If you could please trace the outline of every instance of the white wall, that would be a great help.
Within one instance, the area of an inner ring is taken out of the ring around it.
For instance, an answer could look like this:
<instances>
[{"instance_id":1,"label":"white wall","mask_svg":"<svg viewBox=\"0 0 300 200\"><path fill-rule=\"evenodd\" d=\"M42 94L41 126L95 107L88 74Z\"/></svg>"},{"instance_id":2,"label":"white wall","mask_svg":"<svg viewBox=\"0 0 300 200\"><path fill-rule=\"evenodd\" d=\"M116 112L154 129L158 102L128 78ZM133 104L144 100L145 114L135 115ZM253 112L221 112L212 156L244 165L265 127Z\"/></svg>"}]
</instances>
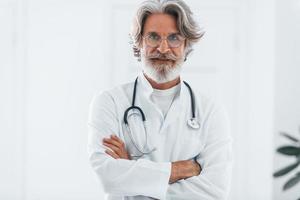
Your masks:
<instances>
[{"instance_id":1,"label":"white wall","mask_svg":"<svg viewBox=\"0 0 300 200\"><path fill-rule=\"evenodd\" d=\"M294 136L300 138L300 60L300 36L300 1L296 0L280 1L278 0L276 8L277 12L276 19L276 50L275 91L275 116L274 120L275 128L274 134L275 136L274 149L283 145L291 145L290 141L280 136L278 132L283 131L289 133ZM300 183L294 187L284 192L282 190L283 186L289 179L295 175L295 173L300 171L300 167L299 167L289 174L274 180L273 188L275 200L294 200L300 198ZM274 160L274 172L295 162L295 158L283 156L279 154L276 154Z\"/></svg>"},{"instance_id":2,"label":"white wall","mask_svg":"<svg viewBox=\"0 0 300 200\"><path fill-rule=\"evenodd\" d=\"M0 137L0 199L56 199L60 200L71 199L103 199L102 190L87 160L86 147L87 132L86 125L88 106L93 93L118 83L131 80L139 69L131 53L127 35L136 3L135 1L114 0L110 1L81 0L0 0L0 7ZM231 196L230 200L272 200L273 144L274 129L273 124L274 79L275 5L274 0L221 0L205 1L188 0L198 19L205 27L207 32L205 37L186 64L185 76L194 85L198 85L200 90L223 102L231 118L234 141L234 150L235 162Z\"/></svg>"},{"instance_id":3,"label":"white wall","mask_svg":"<svg viewBox=\"0 0 300 200\"><path fill-rule=\"evenodd\" d=\"M108 81L101 57L103 50L101 45L104 40L99 36L103 29L99 24L103 23L101 2L91 1L19 1L8 0L0 2L0 44L1 57L0 62L0 85L1 89L0 122L0 153L1 158L0 165L0 199L44 199L101 199L103 194L88 162L86 150L87 132L86 122L89 103L96 89L100 89L108 86Z\"/></svg>"}]
</instances>

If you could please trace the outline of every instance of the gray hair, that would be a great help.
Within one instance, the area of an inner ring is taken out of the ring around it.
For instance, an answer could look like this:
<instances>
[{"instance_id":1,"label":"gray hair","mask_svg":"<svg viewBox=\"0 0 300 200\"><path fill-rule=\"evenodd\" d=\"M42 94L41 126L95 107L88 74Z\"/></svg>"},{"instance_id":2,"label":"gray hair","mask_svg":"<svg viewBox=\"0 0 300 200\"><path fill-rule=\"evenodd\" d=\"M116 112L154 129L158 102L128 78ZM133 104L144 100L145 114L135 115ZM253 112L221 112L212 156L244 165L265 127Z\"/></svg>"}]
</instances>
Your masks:
<instances>
[{"instance_id":1,"label":"gray hair","mask_svg":"<svg viewBox=\"0 0 300 200\"><path fill-rule=\"evenodd\" d=\"M199 28L197 23L193 18L193 14L187 4L181 0L146 0L141 4L136 13L133 24L132 30L130 35L131 39L131 43L133 46L134 56L138 57L139 62L141 55L140 48L141 48L144 24L148 16L152 14L159 13L167 14L171 15L175 17L177 21L177 27L180 34L186 38L185 59L186 59L189 53L193 50L192 46L204 35L204 32Z\"/></svg>"}]
</instances>

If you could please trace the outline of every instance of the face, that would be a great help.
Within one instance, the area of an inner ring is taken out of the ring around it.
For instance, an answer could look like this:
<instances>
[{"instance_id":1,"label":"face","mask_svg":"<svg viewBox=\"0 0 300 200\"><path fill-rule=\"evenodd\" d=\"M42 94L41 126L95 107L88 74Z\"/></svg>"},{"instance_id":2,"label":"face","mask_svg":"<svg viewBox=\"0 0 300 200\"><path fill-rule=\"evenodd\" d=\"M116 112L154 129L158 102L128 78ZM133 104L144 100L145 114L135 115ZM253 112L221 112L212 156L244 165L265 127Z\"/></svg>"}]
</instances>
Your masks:
<instances>
[{"instance_id":1,"label":"face","mask_svg":"<svg viewBox=\"0 0 300 200\"><path fill-rule=\"evenodd\" d=\"M151 14L146 20L144 25L143 36L143 40L141 50L141 59L143 68L143 72L150 78L158 83L162 83L174 80L180 75L181 67L184 61L185 40L183 36L180 36L176 24L176 18L170 15L166 14Z\"/></svg>"}]
</instances>

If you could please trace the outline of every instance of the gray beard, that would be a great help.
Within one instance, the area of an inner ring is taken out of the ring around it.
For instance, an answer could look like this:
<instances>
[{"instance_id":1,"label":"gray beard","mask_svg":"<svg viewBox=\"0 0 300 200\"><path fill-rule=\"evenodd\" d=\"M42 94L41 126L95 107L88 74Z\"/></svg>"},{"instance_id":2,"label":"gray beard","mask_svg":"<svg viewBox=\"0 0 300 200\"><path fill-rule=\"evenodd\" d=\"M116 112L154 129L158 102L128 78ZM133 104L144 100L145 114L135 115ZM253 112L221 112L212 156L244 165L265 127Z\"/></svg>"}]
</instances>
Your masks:
<instances>
[{"instance_id":1,"label":"gray beard","mask_svg":"<svg viewBox=\"0 0 300 200\"><path fill-rule=\"evenodd\" d=\"M183 62L184 62L182 58L176 61L176 63L172 66L168 64L152 64L145 56L141 56L141 60L143 73L147 76L153 80L158 83L163 83L171 81L179 77L182 70L182 66Z\"/></svg>"}]
</instances>

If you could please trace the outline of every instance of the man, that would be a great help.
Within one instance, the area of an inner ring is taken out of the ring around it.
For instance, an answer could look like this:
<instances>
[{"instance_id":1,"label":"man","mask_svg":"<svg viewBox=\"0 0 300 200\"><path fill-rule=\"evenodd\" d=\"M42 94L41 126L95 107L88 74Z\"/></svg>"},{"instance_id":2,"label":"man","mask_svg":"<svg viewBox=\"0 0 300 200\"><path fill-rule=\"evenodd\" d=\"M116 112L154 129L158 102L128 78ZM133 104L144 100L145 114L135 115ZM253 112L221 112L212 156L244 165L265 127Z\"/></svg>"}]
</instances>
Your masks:
<instances>
[{"instance_id":1,"label":"man","mask_svg":"<svg viewBox=\"0 0 300 200\"><path fill-rule=\"evenodd\" d=\"M142 3L137 12L131 34L133 41L134 52L141 62L142 72L135 81L114 88L96 95L91 104L88 124L89 128L89 141L88 148L90 161L103 186L105 192L109 194L108 199L165 199L222 200L227 198L230 184L232 155L231 148L231 138L226 115L221 107L199 93L194 93L180 77L181 68L189 53L192 49L192 45L200 39L203 34L192 17L192 13L187 5L181 0L149 0ZM144 116L146 121L143 125Z\"/></svg>"}]
</instances>

